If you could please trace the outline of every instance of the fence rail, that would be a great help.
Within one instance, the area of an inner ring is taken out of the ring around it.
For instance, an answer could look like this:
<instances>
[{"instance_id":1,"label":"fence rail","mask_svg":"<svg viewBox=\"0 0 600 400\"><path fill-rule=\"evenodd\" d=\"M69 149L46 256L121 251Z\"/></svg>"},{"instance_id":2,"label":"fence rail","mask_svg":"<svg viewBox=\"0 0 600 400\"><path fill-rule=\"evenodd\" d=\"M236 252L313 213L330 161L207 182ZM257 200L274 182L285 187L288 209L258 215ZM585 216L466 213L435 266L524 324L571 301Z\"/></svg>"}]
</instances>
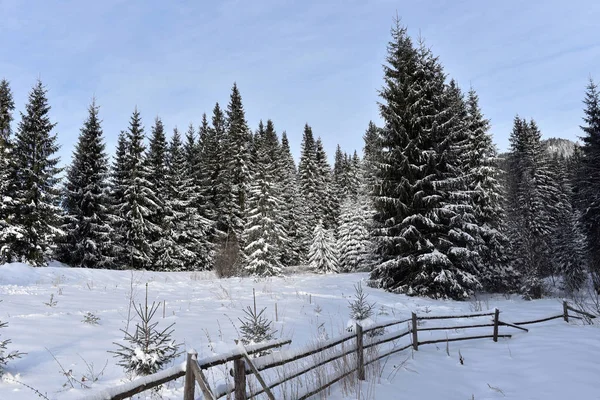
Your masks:
<instances>
[{"instance_id":1,"label":"fence rail","mask_svg":"<svg viewBox=\"0 0 600 400\"><path fill-rule=\"evenodd\" d=\"M348 333L315 346L309 346L299 350L280 352L252 359L248 356L290 344L292 340L279 340L259 345L238 348L227 353L198 360L196 351L189 352L185 363L115 388L105 390L94 395L93 399L112 400L122 400L165 383L185 376L184 387L184 400L194 400L196 383L197 383L205 399L214 400L234 393L234 400L246 400L265 393L269 399L275 399L271 390L293 379L298 378L315 369L344 357L355 355L351 368L335 375L328 376L326 381L319 386L307 389L297 400L304 400L320 392L355 372L359 380L365 380L365 367L379 360L412 347L417 352L420 345L480 339L511 338L512 334L500 334L498 329L502 326L529 332L522 325L534 324L561 318L566 322L571 318L580 319L584 317L569 314L569 310L592 320L595 316L572 307L564 300L562 314L530 321L508 322L500 320L500 310L496 309L492 312L460 315L420 316L413 312L411 318L380 323L364 328L357 323L354 332ZM211 389L203 370L233 361L233 384L222 385L216 392ZM419 341L419 332L463 329L486 328L493 327L492 334L486 334ZM490 323L477 323L469 325L419 327L419 321L487 317L493 317ZM278 374L278 378L268 383L260 373L284 365L318 354L320 358L307 365ZM406 345L392 348L365 360L365 350L400 339L411 334L411 342ZM389 332L382 335L372 335L376 330L411 322L407 330ZM262 388L251 393L247 393L247 375L254 375ZM331 351L325 354L326 349Z\"/></svg>"}]
</instances>

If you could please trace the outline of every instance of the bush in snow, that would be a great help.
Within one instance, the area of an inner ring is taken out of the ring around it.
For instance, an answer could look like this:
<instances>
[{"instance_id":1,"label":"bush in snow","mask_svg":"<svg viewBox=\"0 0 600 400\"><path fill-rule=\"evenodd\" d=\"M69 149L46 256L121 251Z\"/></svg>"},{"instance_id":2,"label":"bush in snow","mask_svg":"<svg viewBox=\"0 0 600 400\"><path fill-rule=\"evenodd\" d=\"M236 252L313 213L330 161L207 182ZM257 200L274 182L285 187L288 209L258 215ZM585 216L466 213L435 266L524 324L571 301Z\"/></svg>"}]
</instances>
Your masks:
<instances>
[{"instance_id":1,"label":"bush in snow","mask_svg":"<svg viewBox=\"0 0 600 400\"><path fill-rule=\"evenodd\" d=\"M242 334L240 341L245 345L261 343L268 341L273 340L274 336L277 331L272 329L272 321L268 320L264 315L266 308L257 313L256 310L249 306L244 311L245 315L243 319L239 318L242 325L240 329ZM269 353L269 351L259 353L259 357Z\"/></svg>"},{"instance_id":2,"label":"bush in snow","mask_svg":"<svg viewBox=\"0 0 600 400\"><path fill-rule=\"evenodd\" d=\"M24 354L17 351L7 352L7 345L11 343L11 339L7 339L1 340L0 338L0 376L3 372L3 369L7 364L10 360L21 357L20 356ZM7 327L8 323L0 321L0 328L4 328Z\"/></svg>"},{"instance_id":3,"label":"bush in snow","mask_svg":"<svg viewBox=\"0 0 600 400\"><path fill-rule=\"evenodd\" d=\"M136 324L135 332L132 334L124 330L126 345L114 342L120 348L116 351L109 351L121 359L117 364L124 367L127 372L132 372L138 375L150 375L160 370L165 365L181 354L178 350L179 346L171 337L173 330L174 323L170 325L161 331L156 329L158 322L151 322L160 305L154 302L148 307L148 287L146 283L146 293L145 306L134 306L136 312L141 321Z\"/></svg>"},{"instance_id":4,"label":"bush in snow","mask_svg":"<svg viewBox=\"0 0 600 400\"><path fill-rule=\"evenodd\" d=\"M309 250L308 256L310 268L316 272L323 273L333 273L338 272L338 257L333 237L330 231L324 229L322 222L319 222L314 231L312 243Z\"/></svg>"}]
</instances>

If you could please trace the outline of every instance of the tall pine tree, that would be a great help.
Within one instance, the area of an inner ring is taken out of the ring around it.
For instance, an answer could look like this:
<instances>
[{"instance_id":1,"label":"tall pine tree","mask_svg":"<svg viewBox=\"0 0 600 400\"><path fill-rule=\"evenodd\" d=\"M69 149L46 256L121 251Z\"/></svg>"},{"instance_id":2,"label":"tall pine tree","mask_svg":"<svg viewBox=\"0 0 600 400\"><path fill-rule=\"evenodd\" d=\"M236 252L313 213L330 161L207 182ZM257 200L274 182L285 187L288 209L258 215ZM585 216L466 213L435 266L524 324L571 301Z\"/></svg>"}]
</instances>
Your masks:
<instances>
[{"instance_id":1,"label":"tall pine tree","mask_svg":"<svg viewBox=\"0 0 600 400\"><path fill-rule=\"evenodd\" d=\"M140 114L137 109L132 114L129 127L126 133L127 149L124 162L127 173L124 184L123 203L119 205L119 213L123 219L122 232L125 242L124 254L126 258L126 265L132 269L152 269L154 256L151 241L159 228L149 220L157 211L160 205L149 179L150 171L144 159L145 148L144 141L145 136Z\"/></svg>"},{"instance_id":2,"label":"tall pine tree","mask_svg":"<svg viewBox=\"0 0 600 400\"><path fill-rule=\"evenodd\" d=\"M233 230L238 238L240 238L244 228L247 196L248 189L250 184L250 146L252 134L247 124L241 96L236 84L234 83L231 93L230 100L226 113L227 119L227 133L223 155L228 156L225 167L229 181L228 193L229 201L224 210L228 219L227 223L229 229Z\"/></svg>"},{"instance_id":3,"label":"tall pine tree","mask_svg":"<svg viewBox=\"0 0 600 400\"><path fill-rule=\"evenodd\" d=\"M4 79L0 83L0 263L5 262L9 262L15 259L15 254L13 253L9 244L14 242L17 236L22 235L22 231L12 223L16 210L15 196L16 184L16 169L14 163L14 159L12 145L12 129L11 125L13 118L12 114L15 108L12 93L8 81Z\"/></svg>"},{"instance_id":4,"label":"tall pine tree","mask_svg":"<svg viewBox=\"0 0 600 400\"><path fill-rule=\"evenodd\" d=\"M56 135L52 132L55 124L50 121L49 115L50 107L46 96L47 92L39 79L30 93L25 113L21 113L21 118L16 135L14 145L15 176L18 181L15 196L16 210L12 224L20 229L22 234L13 238L13 242L8 245L18 258L27 262L34 266L45 266L53 256L57 242L62 234L59 228L61 221L59 178L61 170L58 166L59 159L55 154L59 148Z\"/></svg>"},{"instance_id":5,"label":"tall pine tree","mask_svg":"<svg viewBox=\"0 0 600 400\"><path fill-rule=\"evenodd\" d=\"M584 131L581 161L577 179L578 199L582 211L581 218L581 223L584 229L586 240L589 266L594 278L595 289L600 293L600 95L597 85L590 79L586 92L584 102L584 124L580 127Z\"/></svg>"},{"instance_id":6,"label":"tall pine tree","mask_svg":"<svg viewBox=\"0 0 600 400\"><path fill-rule=\"evenodd\" d=\"M376 213L379 264L370 275L376 284L390 291L439 297L466 298L479 286L473 260L477 254L471 250L473 238L467 230L473 225L460 167L457 163L456 147L458 140L457 122L452 121L452 100L444 83L444 74L438 61L421 42L419 49L415 49L404 28L397 21L392 30L392 39L388 46L387 64L384 68L385 87L379 92L381 97L380 110L385 123L380 135L381 155L375 170L374 202Z\"/></svg>"},{"instance_id":7,"label":"tall pine tree","mask_svg":"<svg viewBox=\"0 0 600 400\"><path fill-rule=\"evenodd\" d=\"M74 266L90 268L106 268L111 266L113 259L111 255L111 232L109 212L110 202L108 195L108 158L106 153L101 122L98 116L99 109L94 100L88 110L88 116L81 129L71 165L68 169L64 191L63 206L65 213L64 222L62 229L65 233L65 241L61 244L59 253L62 261Z\"/></svg>"}]
</instances>

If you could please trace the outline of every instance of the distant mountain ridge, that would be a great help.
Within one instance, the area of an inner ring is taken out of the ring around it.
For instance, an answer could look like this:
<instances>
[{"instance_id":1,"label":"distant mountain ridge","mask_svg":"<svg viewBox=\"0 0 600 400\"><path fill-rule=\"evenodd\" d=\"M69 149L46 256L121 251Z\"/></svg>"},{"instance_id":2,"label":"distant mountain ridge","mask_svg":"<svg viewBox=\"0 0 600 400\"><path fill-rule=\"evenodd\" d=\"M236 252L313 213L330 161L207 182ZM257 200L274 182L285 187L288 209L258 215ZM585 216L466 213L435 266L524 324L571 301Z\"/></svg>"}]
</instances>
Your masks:
<instances>
[{"instance_id":1,"label":"distant mountain ridge","mask_svg":"<svg viewBox=\"0 0 600 400\"><path fill-rule=\"evenodd\" d=\"M576 148L580 147L580 143L572 141L568 139L558 138L551 138L540 141L550 155L557 154L565 158L570 158L574 153Z\"/></svg>"}]
</instances>

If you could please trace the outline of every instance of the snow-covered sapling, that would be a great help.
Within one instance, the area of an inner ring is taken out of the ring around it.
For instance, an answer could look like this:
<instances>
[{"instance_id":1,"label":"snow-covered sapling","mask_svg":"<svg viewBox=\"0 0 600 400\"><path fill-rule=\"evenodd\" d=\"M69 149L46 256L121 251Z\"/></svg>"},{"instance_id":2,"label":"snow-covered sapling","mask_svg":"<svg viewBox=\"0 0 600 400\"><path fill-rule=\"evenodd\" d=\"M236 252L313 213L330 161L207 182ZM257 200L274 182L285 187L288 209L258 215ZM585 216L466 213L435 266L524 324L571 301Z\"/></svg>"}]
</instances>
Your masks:
<instances>
[{"instance_id":1,"label":"snow-covered sapling","mask_svg":"<svg viewBox=\"0 0 600 400\"><path fill-rule=\"evenodd\" d=\"M353 333L355 324L360 324L363 328L367 328L374 324L373 320L370 318L374 315L375 302L371 303L367 301L368 294L363 291L362 285L360 282L353 286L355 289L354 300L349 302L350 318L347 325L347 330ZM369 332L370 336L383 334L383 329L379 330L380 329Z\"/></svg>"},{"instance_id":2,"label":"snow-covered sapling","mask_svg":"<svg viewBox=\"0 0 600 400\"><path fill-rule=\"evenodd\" d=\"M7 345L11 343L11 339L6 339L2 340L0 334L0 377L3 373L3 369L9 361L13 359L19 358L25 353L19 353L18 351L14 351L8 352L7 349ZM8 327L8 323L0 321L0 329Z\"/></svg>"},{"instance_id":3,"label":"snow-covered sapling","mask_svg":"<svg viewBox=\"0 0 600 400\"><path fill-rule=\"evenodd\" d=\"M146 294L144 307L140 304L134 308L140 320L136 325L135 330L133 334L121 329L125 336L124 340L128 343L126 344L114 343L120 348L116 351L108 351L116 357L120 358L118 365L124 367L127 372L132 372L138 375L150 375L160 370L168 363L181 354L178 350L180 345L175 343L175 341L172 337L174 323L170 325L161 331L156 329L158 322L151 322L161 304L153 302L151 306L148 305L148 286L146 283Z\"/></svg>"},{"instance_id":4,"label":"snow-covered sapling","mask_svg":"<svg viewBox=\"0 0 600 400\"><path fill-rule=\"evenodd\" d=\"M272 328L272 321L268 320L264 315L266 308L264 308L257 313L256 309L249 306L244 311L245 315L243 319L238 318L242 324L240 328L241 334L242 334L240 340L244 345L254 344L266 342L274 339L274 336L277 331ZM259 353L259 356L265 355L269 353L269 351Z\"/></svg>"},{"instance_id":5,"label":"snow-covered sapling","mask_svg":"<svg viewBox=\"0 0 600 400\"><path fill-rule=\"evenodd\" d=\"M98 325L100 320L100 317L97 316L91 312L87 312L84 316L82 322L92 325Z\"/></svg>"}]
</instances>

